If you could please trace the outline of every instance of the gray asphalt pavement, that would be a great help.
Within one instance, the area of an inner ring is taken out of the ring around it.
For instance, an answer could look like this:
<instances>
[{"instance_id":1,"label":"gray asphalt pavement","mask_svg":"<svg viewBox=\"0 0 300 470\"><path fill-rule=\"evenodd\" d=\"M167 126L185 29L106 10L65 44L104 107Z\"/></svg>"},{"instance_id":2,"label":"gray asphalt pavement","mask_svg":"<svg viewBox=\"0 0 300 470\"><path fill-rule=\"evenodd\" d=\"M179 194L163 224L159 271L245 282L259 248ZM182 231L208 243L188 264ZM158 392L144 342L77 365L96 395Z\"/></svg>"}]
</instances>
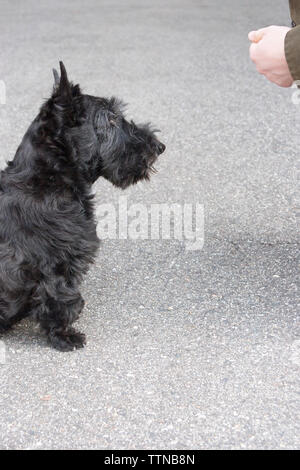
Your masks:
<instances>
[{"instance_id":1,"label":"gray asphalt pavement","mask_svg":"<svg viewBox=\"0 0 300 470\"><path fill-rule=\"evenodd\" d=\"M3 338L6 351L5 364L0 364L0 449L11 449L118 449L208 449L297 449L300 443L299 396L300 341L299 322L299 186L300 106L292 103L293 89L280 89L257 74L248 57L247 31L270 24L289 24L288 2L232 0L213 2L199 0L59 1L0 1L0 78L7 87L7 103L0 105L0 162L12 158L23 134L52 87L52 68L63 58L70 77L88 93L103 96L117 95L129 103L128 114L138 121L153 121L161 130L167 149L157 165L158 172L149 183L126 190L129 203L202 203L205 211L205 242L202 250L187 251L183 240L104 240L96 263L85 280L82 291L87 303L77 327L87 334L88 344L84 350L66 354L50 349L34 324L29 321L24 322ZM95 186L98 202L117 204L121 192L102 179Z\"/></svg>"}]
</instances>

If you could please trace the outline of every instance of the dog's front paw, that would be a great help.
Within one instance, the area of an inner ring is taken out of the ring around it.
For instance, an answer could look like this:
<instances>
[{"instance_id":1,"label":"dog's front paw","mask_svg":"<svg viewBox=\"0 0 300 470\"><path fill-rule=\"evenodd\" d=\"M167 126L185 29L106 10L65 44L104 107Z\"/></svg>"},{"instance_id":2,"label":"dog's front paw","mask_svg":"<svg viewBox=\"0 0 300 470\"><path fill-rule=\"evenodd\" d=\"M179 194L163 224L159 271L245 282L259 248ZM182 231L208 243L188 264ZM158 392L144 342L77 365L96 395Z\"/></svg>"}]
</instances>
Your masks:
<instances>
[{"instance_id":1,"label":"dog's front paw","mask_svg":"<svg viewBox=\"0 0 300 470\"><path fill-rule=\"evenodd\" d=\"M48 335L48 339L51 345L56 349L60 351L67 352L72 351L76 349L83 348L86 343L86 339L84 334L79 332L72 328L64 331L51 331Z\"/></svg>"}]
</instances>

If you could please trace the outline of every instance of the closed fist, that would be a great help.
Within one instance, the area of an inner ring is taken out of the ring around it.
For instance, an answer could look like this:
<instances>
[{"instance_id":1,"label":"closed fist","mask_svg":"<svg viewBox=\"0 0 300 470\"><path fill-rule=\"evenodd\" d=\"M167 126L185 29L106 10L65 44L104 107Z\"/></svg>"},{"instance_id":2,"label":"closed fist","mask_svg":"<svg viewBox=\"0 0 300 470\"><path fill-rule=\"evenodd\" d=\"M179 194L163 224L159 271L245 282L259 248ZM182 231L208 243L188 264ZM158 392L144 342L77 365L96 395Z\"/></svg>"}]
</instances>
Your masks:
<instances>
[{"instance_id":1,"label":"closed fist","mask_svg":"<svg viewBox=\"0 0 300 470\"><path fill-rule=\"evenodd\" d=\"M285 41L285 36L291 28L280 26L270 26L249 33L248 38L252 43L250 47L250 59L254 62L259 73L264 75L270 81L282 87L290 87L294 82L289 70L285 55L285 49L284 45Z\"/></svg>"}]
</instances>

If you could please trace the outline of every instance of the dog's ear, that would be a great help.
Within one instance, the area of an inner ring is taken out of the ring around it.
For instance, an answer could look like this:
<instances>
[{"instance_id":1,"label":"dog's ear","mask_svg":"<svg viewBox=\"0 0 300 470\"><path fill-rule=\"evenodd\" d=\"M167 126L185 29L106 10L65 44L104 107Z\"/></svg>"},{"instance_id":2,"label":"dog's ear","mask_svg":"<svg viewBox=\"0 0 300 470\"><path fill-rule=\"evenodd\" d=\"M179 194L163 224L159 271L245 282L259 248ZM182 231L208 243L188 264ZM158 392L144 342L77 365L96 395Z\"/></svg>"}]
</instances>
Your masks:
<instances>
[{"instance_id":1,"label":"dog's ear","mask_svg":"<svg viewBox=\"0 0 300 470\"><path fill-rule=\"evenodd\" d=\"M59 75L56 69L53 69L54 83L54 89L57 89L59 86L60 80Z\"/></svg>"},{"instance_id":2,"label":"dog's ear","mask_svg":"<svg viewBox=\"0 0 300 470\"><path fill-rule=\"evenodd\" d=\"M54 81L54 85L52 97L56 110L63 119L66 125L72 126L79 120L81 113L81 104L79 99L81 92L79 85L73 85L68 79L66 69L62 61L60 61L60 76L56 69L53 69Z\"/></svg>"},{"instance_id":3,"label":"dog's ear","mask_svg":"<svg viewBox=\"0 0 300 470\"><path fill-rule=\"evenodd\" d=\"M69 82L67 74L66 69L62 61L60 61L60 71L61 73L60 80L58 88L58 94L62 97L68 100L72 100L72 91L70 82Z\"/></svg>"},{"instance_id":4,"label":"dog's ear","mask_svg":"<svg viewBox=\"0 0 300 470\"><path fill-rule=\"evenodd\" d=\"M54 81L54 86L53 91L56 98L57 99L62 102L66 104L72 100L72 84L69 82L66 70L64 65L62 61L60 61L60 78L56 69L53 69Z\"/></svg>"}]
</instances>

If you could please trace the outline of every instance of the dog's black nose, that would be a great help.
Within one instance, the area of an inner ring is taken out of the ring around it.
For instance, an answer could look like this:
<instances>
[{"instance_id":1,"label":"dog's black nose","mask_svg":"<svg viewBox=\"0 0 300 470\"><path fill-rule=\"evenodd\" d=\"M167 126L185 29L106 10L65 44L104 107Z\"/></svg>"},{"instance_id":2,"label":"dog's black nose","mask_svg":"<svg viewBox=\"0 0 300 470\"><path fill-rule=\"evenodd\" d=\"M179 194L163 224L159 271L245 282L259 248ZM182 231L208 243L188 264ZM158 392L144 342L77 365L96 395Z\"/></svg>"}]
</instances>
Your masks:
<instances>
[{"instance_id":1,"label":"dog's black nose","mask_svg":"<svg viewBox=\"0 0 300 470\"><path fill-rule=\"evenodd\" d=\"M166 147L163 143L159 143L158 146L158 154L161 154L165 151Z\"/></svg>"}]
</instances>

